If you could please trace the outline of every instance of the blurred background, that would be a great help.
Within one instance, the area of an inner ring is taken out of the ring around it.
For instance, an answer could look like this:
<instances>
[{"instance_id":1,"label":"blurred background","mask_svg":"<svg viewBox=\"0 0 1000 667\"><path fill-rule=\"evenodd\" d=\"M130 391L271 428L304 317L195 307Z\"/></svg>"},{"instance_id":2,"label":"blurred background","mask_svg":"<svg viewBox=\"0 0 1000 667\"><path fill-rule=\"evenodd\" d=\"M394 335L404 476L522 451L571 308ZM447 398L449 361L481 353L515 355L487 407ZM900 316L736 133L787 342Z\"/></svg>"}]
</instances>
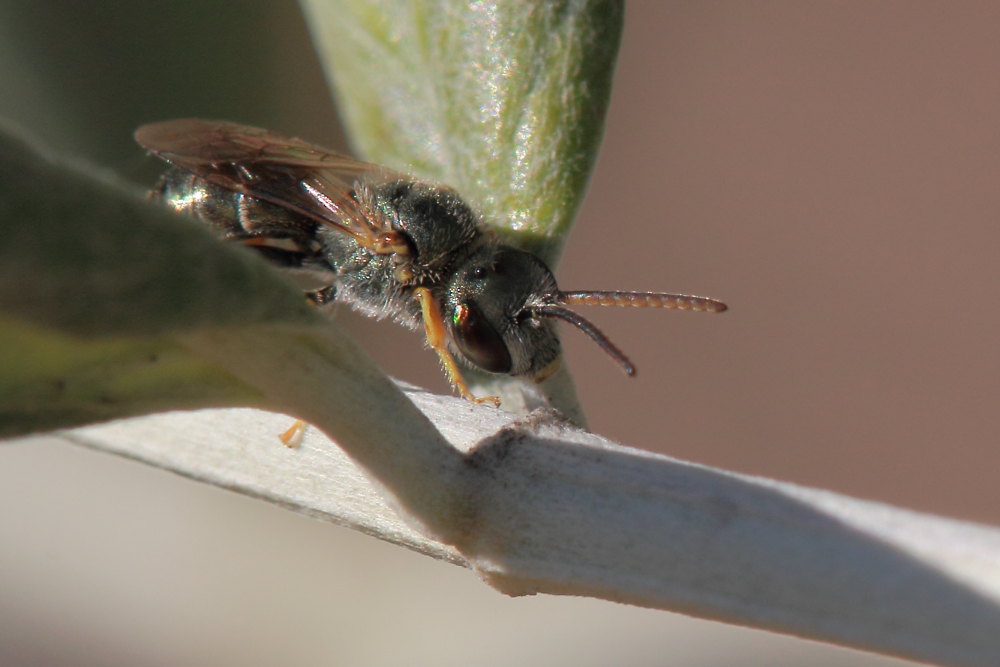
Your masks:
<instances>
[{"instance_id":1,"label":"blurred background","mask_svg":"<svg viewBox=\"0 0 1000 667\"><path fill-rule=\"evenodd\" d=\"M639 377L628 380L583 336L569 332L564 344L592 430L624 443L727 469L789 481L972 521L999 524L1000 358L995 351L1000 293L1000 92L999 4L984 2L803 3L777 2L637 2L630 4L606 135L591 186L557 274L563 287L684 291L724 298L733 310L721 316L614 310L588 312L639 365ZM466 571L274 507L108 456L37 440L0 449L0 665L394 665L891 665L898 661L671 614L576 598L503 598ZM295 2L34 3L0 0L0 116L12 118L48 144L148 185L159 170L131 141L131 131L144 122L187 116L228 119L272 128L348 151ZM436 360L416 335L341 312L389 374L446 392Z\"/></svg>"}]
</instances>

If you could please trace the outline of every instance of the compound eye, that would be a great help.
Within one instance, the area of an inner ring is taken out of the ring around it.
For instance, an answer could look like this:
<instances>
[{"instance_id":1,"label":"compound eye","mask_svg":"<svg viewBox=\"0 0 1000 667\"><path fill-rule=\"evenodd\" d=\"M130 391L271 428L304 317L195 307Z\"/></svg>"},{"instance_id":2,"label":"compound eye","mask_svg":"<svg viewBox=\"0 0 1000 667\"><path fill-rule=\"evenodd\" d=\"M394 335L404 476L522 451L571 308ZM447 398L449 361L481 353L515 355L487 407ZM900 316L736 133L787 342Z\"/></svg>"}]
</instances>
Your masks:
<instances>
[{"instance_id":1,"label":"compound eye","mask_svg":"<svg viewBox=\"0 0 1000 667\"><path fill-rule=\"evenodd\" d=\"M483 313L474 302L466 302L459 305L454 314L452 322L453 328L453 339L460 352L478 367L493 373L508 373L512 366L511 356L502 338L495 328L489 323Z\"/></svg>"}]
</instances>

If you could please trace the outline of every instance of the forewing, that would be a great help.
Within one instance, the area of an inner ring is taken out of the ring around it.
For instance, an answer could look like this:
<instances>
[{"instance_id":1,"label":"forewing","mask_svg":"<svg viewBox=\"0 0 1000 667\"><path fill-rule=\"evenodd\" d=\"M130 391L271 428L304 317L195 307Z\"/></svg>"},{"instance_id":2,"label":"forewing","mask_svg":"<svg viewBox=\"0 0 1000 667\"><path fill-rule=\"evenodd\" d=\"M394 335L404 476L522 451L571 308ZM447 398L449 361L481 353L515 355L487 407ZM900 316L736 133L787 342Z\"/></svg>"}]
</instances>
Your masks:
<instances>
[{"instance_id":1,"label":"forewing","mask_svg":"<svg viewBox=\"0 0 1000 667\"><path fill-rule=\"evenodd\" d=\"M140 127L135 134L136 141L152 153L177 167L191 172L209 183L271 203L352 235L364 246L371 248L382 234L391 230L391 220L373 207L359 202L354 195L359 185L371 184L404 177L379 166L358 161L295 138L291 138L263 129L226 122L183 119L151 124Z\"/></svg>"}]
</instances>

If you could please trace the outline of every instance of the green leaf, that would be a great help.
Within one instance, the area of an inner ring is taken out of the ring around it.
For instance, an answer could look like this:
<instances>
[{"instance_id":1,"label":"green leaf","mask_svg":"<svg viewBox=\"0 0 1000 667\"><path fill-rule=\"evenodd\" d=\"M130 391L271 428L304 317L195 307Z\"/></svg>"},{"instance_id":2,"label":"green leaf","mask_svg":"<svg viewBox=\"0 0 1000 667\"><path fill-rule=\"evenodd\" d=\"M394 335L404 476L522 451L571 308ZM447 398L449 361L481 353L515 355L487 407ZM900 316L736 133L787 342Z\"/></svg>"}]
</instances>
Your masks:
<instances>
[{"instance_id":1,"label":"green leaf","mask_svg":"<svg viewBox=\"0 0 1000 667\"><path fill-rule=\"evenodd\" d=\"M263 394L171 339L172 334L207 326L241 326L274 320L300 322L316 318L293 287L252 255L220 243L200 225L171 214L92 166L62 164L50 159L11 129L0 126L0 220L4 241L0 246L0 436L11 436L164 410L227 405L260 405Z\"/></svg>"},{"instance_id":2,"label":"green leaf","mask_svg":"<svg viewBox=\"0 0 1000 667\"><path fill-rule=\"evenodd\" d=\"M392 0L303 0L302 4L356 149L362 156L456 188L495 226L521 247L536 252L552 266L557 259L589 178L601 136L623 19L622 3L614 0L468 2L464 0L426 0L400 3Z\"/></svg>"},{"instance_id":3,"label":"green leaf","mask_svg":"<svg viewBox=\"0 0 1000 667\"><path fill-rule=\"evenodd\" d=\"M271 387L255 387L237 378L238 372L212 361L212 349L192 350L182 337L208 329L227 332L234 339L271 324L312 329L339 342L334 325L306 305L302 295L275 270L244 249L221 243L203 227L149 202L92 166L61 164L46 157L12 131L0 129L0 219L4 241L0 246L0 435L9 436L170 409L240 405L285 405L267 392ZM267 348L268 337L257 335L259 355L281 355L281 347ZM271 382L276 386L295 383L294 372ZM339 352L364 361L364 355L349 347ZM251 366L257 361L250 354L240 365ZM225 336L216 345L226 345Z\"/></svg>"},{"instance_id":4,"label":"green leaf","mask_svg":"<svg viewBox=\"0 0 1000 667\"><path fill-rule=\"evenodd\" d=\"M0 247L0 312L72 334L129 336L157 334L204 326L233 325L272 321L308 322L319 319L297 291L274 270L243 249L222 244L204 226L171 213L162 206L145 201L141 195L91 165L60 164L49 159L23 139L0 127L0 219L4 240Z\"/></svg>"},{"instance_id":5,"label":"green leaf","mask_svg":"<svg viewBox=\"0 0 1000 667\"><path fill-rule=\"evenodd\" d=\"M260 393L176 344L161 338L135 339L109 338L90 340L36 327L17 320L0 320L0 437L8 437L136 415L180 409L232 405L256 405L261 403Z\"/></svg>"}]
</instances>

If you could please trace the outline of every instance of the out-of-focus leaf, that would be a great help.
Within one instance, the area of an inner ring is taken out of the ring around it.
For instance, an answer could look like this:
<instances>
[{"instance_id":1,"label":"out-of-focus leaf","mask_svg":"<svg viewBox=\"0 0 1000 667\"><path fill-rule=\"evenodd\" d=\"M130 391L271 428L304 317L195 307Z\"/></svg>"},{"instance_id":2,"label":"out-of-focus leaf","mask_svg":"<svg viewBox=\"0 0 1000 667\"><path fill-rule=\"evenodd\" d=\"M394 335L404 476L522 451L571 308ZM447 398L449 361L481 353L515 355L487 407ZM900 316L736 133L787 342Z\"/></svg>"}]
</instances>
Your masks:
<instances>
[{"instance_id":1,"label":"out-of-focus leaf","mask_svg":"<svg viewBox=\"0 0 1000 667\"><path fill-rule=\"evenodd\" d=\"M262 403L260 393L176 344L162 338L90 340L37 328L15 320L0 320L0 438L110 420L128 416L186 408L233 405L254 405Z\"/></svg>"},{"instance_id":2,"label":"out-of-focus leaf","mask_svg":"<svg viewBox=\"0 0 1000 667\"><path fill-rule=\"evenodd\" d=\"M220 243L204 227L173 215L91 166L62 164L52 161L11 130L0 131L0 227L4 241L0 246L0 435L8 436L169 409L262 404L261 393L171 338L182 332L208 327L240 327L266 322L306 323L323 321L278 273L243 250Z\"/></svg>"},{"instance_id":3,"label":"out-of-focus leaf","mask_svg":"<svg viewBox=\"0 0 1000 667\"><path fill-rule=\"evenodd\" d=\"M269 321L313 322L318 318L292 286L275 271L242 249L222 244L202 225L179 218L92 166L56 164L10 132L0 132L0 223L4 239L0 247L0 313L71 333L123 336L155 334L202 326L233 325Z\"/></svg>"},{"instance_id":4,"label":"out-of-focus leaf","mask_svg":"<svg viewBox=\"0 0 1000 667\"><path fill-rule=\"evenodd\" d=\"M481 211L488 221L519 245L536 252L553 265L583 195L601 137L622 23L622 3L616 0L598 0L470 2L463 0L422 0L402 3L389 0L302 0L324 64L336 88L338 102L357 150L365 157L455 187Z\"/></svg>"}]
</instances>

